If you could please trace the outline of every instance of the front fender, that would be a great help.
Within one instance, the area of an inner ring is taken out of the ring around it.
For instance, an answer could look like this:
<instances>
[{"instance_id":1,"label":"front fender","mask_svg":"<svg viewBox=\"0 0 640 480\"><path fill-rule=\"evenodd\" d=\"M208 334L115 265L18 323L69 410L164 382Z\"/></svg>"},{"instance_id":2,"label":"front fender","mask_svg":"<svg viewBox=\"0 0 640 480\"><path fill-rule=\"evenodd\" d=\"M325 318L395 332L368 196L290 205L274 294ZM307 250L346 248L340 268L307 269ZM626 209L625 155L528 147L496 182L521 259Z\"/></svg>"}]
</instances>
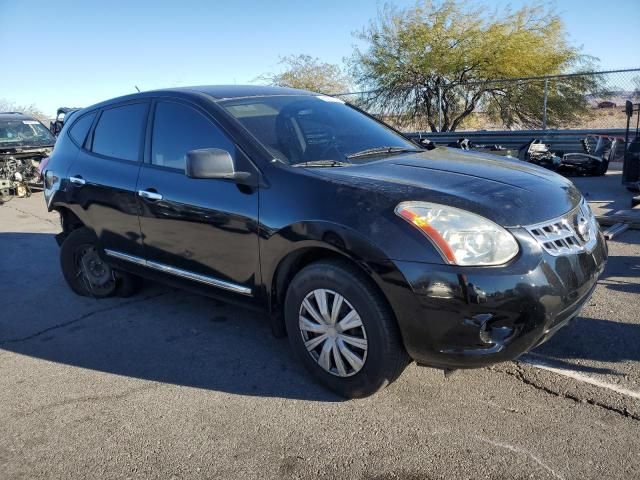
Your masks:
<instances>
[{"instance_id":1,"label":"front fender","mask_svg":"<svg viewBox=\"0 0 640 480\"><path fill-rule=\"evenodd\" d=\"M343 257L359 267L376 285L386 299L400 325L402 333L402 325L407 314L417 307L410 285L392 260L387 257L382 250L362 234L350 228L327 221L297 222L268 235L261 235L260 245L263 285L265 289L264 295L269 301L269 310L273 312L278 310L274 304L277 300L278 281L283 268L286 272L295 261L313 250L335 256ZM282 285L282 291L287 285Z\"/></svg>"},{"instance_id":2,"label":"front fender","mask_svg":"<svg viewBox=\"0 0 640 480\"><path fill-rule=\"evenodd\" d=\"M302 221L270 233L262 232L260 238L260 249L263 281L267 284L271 283L279 265L287 256L306 249L319 248L328 250L344 256L364 267L370 262L383 261L388 260L382 251L370 241L358 232L342 225L326 221Z\"/></svg>"}]
</instances>

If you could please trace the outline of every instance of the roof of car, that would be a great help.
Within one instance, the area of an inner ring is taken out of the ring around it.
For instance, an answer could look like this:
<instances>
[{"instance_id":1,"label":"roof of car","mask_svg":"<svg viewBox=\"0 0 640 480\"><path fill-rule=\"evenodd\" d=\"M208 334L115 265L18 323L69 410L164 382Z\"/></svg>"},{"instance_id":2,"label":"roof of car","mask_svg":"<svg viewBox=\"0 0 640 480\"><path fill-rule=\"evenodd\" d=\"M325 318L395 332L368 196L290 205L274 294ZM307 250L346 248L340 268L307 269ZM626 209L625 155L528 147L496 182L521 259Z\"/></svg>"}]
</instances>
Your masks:
<instances>
[{"instance_id":1,"label":"roof of car","mask_svg":"<svg viewBox=\"0 0 640 480\"><path fill-rule=\"evenodd\" d=\"M265 96L298 95L312 96L319 94L309 91L283 87L251 85L212 85L208 86L198 86L167 88L139 92L106 100L87 107L82 109L81 112L111 105L116 103L151 97L155 95L162 94L180 93L184 95L205 95L214 100L214 101L238 98Z\"/></svg>"},{"instance_id":2,"label":"roof of car","mask_svg":"<svg viewBox=\"0 0 640 480\"><path fill-rule=\"evenodd\" d=\"M292 95L316 95L309 91L284 87L252 85L205 85L203 86L180 87L167 90L192 91L203 93L217 99L226 99L259 96Z\"/></svg>"},{"instance_id":3,"label":"roof of car","mask_svg":"<svg viewBox=\"0 0 640 480\"><path fill-rule=\"evenodd\" d=\"M0 120L36 120L32 116L24 114L25 113L19 112L0 112Z\"/></svg>"}]
</instances>

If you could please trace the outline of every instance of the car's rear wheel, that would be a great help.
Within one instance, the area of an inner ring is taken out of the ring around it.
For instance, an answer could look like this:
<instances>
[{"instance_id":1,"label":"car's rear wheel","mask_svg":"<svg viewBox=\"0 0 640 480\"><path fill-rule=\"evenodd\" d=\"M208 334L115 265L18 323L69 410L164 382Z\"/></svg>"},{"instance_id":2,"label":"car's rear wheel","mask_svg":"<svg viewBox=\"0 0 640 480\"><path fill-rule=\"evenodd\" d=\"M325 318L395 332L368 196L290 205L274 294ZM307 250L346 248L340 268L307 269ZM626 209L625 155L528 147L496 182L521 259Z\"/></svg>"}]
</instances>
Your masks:
<instances>
[{"instance_id":1,"label":"car's rear wheel","mask_svg":"<svg viewBox=\"0 0 640 480\"><path fill-rule=\"evenodd\" d=\"M323 384L340 395L349 398L363 397L375 393L395 380L405 368L409 360L403 346L395 319L384 299L366 275L346 262L331 260L311 264L298 273L289 286L285 304L285 321L290 342L294 350L307 369Z\"/></svg>"},{"instance_id":2,"label":"car's rear wheel","mask_svg":"<svg viewBox=\"0 0 640 480\"><path fill-rule=\"evenodd\" d=\"M103 298L116 295L126 297L136 292L140 284L140 279L128 273L115 270L102 259L98 249L96 235L89 229L84 227L73 231L68 235L61 246L60 255L61 268L65 279L72 290L78 295L99 298Z\"/></svg>"}]
</instances>

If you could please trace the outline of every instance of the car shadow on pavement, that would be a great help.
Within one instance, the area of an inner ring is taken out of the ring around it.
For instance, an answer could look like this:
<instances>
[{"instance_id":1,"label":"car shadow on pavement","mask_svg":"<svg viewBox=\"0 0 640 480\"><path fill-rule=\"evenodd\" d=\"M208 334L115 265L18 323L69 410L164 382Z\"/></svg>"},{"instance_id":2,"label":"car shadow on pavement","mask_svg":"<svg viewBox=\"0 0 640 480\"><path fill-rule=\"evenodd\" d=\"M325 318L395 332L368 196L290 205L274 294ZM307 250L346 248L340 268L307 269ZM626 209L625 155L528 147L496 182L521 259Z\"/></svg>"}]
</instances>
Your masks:
<instances>
[{"instance_id":1,"label":"car shadow on pavement","mask_svg":"<svg viewBox=\"0 0 640 480\"><path fill-rule=\"evenodd\" d=\"M627 362L640 362L640 320L633 323L589 317L589 307L587 307L581 316L577 318L568 326L560 330L546 343L534 350L534 353L553 360L561 366L584 372L614 374L619 373L606 366L599 367L576 364L575 361L585 360L612 364ZM636 280L640 275L640 257L632 255L609 256L606 268L599 280L599 288L627 294L636 294L635 299L640 298L640 284ZM640 248L639 235L626 235L615 239ZM607 308L613 308L617 306L614 299ZM636 319L640 318L636 299ZM615 312L610 311L611 318L616 318ZM635 308L632 304L625 308ZM593 299L588 305L597 301Z\"/></svg>"},{"instance_id":2,"label":"car shadow on pavement","mask_svg":"<svg viewBox=\"0 0 640 480\"><path fill-rule=\"evenodd\" d=\"M553 360L557 366L569 368L573 370L592 373L611 374L620 374L612 368L584 365L574 362L582 360L592 362L601 362L606 365L627 362L640 362L640 324L630 324L586 317L579 317L568 326L558 331L555 336L546 343L534 350L534 354Z\"/></svg>"},{"instance_id":3,"label":"car shadow on pavement","mask_svg":"<svg viewBox=\"0 0 640 480\"><path fill-rule=\"evenodd\" d=\"M630 208L632 198L633 194L624 188L621 183L621 171L612 171L604 176L569 176L569 178L581 192L589 203L592 209L596 215L600 215Z\"/></svg>"},{"instance_id":4,"label":"car shadow on pavement","mask_svg":"<svg viewBox=\"0 0 640 480\"><path fill-rule=\"evenodd\" d=\"M640 275L640 256L618 256L614 257L610 257L606 270L600 278L600 282L606 285L608 289L640 294L640 285L636 280ZM632 281L624 280L628 277L632 277Z\"/></svg>"},{"instance_id":5,"label":"car shadow on pavement","mask_svg":"<svg viewBox=\"0 0 640 480\"><path fill-rule=\"evenodd\" d=\"M0 349L81 368L165 383L214 390L243 395L290 398L314 401L335 402L343 400L314 382L293 355L286 339L273 338L267 319L259 313L205 297L151 283L146 284L142 292L130 298L97 300L77 296L69 290L59 270L58 249L52 234L0 233L0 252L12 252L0 256L0 283L3 295L3 313L0 317ZM580 360L610 363L640 362L640 325L584 317L577 319L534 352L579 370L600 373L613 373L611 369L574 364ZM626 271L625 261L638 262L635 257L612 257L603 278L619 275L617 271Z\"/></svg>"},{"instance_id":6,"label":"car shadow on pavement","mask_svg":"<svg viewBox=\"0 0 640 480\"><path fill-rule=\"evenodd\" d=\"M243 395L291 398L334 403L343 400L315 383L294 357L287 340L273 338L267 319L259 313L204 297L149 282L140 293L130 298L97 300L77 296L68 288L59 271L57 246L52 234L0 233L0 250L16 252L0 259L0 283L6 296L3 313L0 317L0 349L76 367L147 380ZM24 267L25 257L30 262L39 264L39 268Z\"/></svg>"}]
</instances>

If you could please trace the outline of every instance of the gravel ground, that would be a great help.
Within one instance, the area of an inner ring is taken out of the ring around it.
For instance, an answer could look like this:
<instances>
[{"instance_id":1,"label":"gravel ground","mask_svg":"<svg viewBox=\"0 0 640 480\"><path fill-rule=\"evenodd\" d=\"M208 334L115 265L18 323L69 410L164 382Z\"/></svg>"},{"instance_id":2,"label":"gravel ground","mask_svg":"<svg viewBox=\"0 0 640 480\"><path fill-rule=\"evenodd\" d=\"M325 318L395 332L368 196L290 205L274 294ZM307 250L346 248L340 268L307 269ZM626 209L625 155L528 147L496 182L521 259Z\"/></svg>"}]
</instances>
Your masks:
<instances>
[{"instance_id":1,"label":"gravel ground","mask_svg":"<svg viewBox=\"0 0 640 480\"><path fill-rule=\"evenodd\" d=\"M96 301L75 296L65 285L58 264L58 248L52 236L58 232L57 216L46 213L40 193L29 199L15 199L0 207L0 434L0 478L296 478L416 479L449 478L548 478L563 479L638 478L640 455L640 231L628 231L610 243L610 261L593 298L581 317L527 357L485 369L458 372L446 377L440 371L411 365L397 383L372 398L344 402L313 383L293 358L286 341L273 338L265 319L250 311L158 285L150 285L133 298Z\"/></svg>"}]
</instances>

